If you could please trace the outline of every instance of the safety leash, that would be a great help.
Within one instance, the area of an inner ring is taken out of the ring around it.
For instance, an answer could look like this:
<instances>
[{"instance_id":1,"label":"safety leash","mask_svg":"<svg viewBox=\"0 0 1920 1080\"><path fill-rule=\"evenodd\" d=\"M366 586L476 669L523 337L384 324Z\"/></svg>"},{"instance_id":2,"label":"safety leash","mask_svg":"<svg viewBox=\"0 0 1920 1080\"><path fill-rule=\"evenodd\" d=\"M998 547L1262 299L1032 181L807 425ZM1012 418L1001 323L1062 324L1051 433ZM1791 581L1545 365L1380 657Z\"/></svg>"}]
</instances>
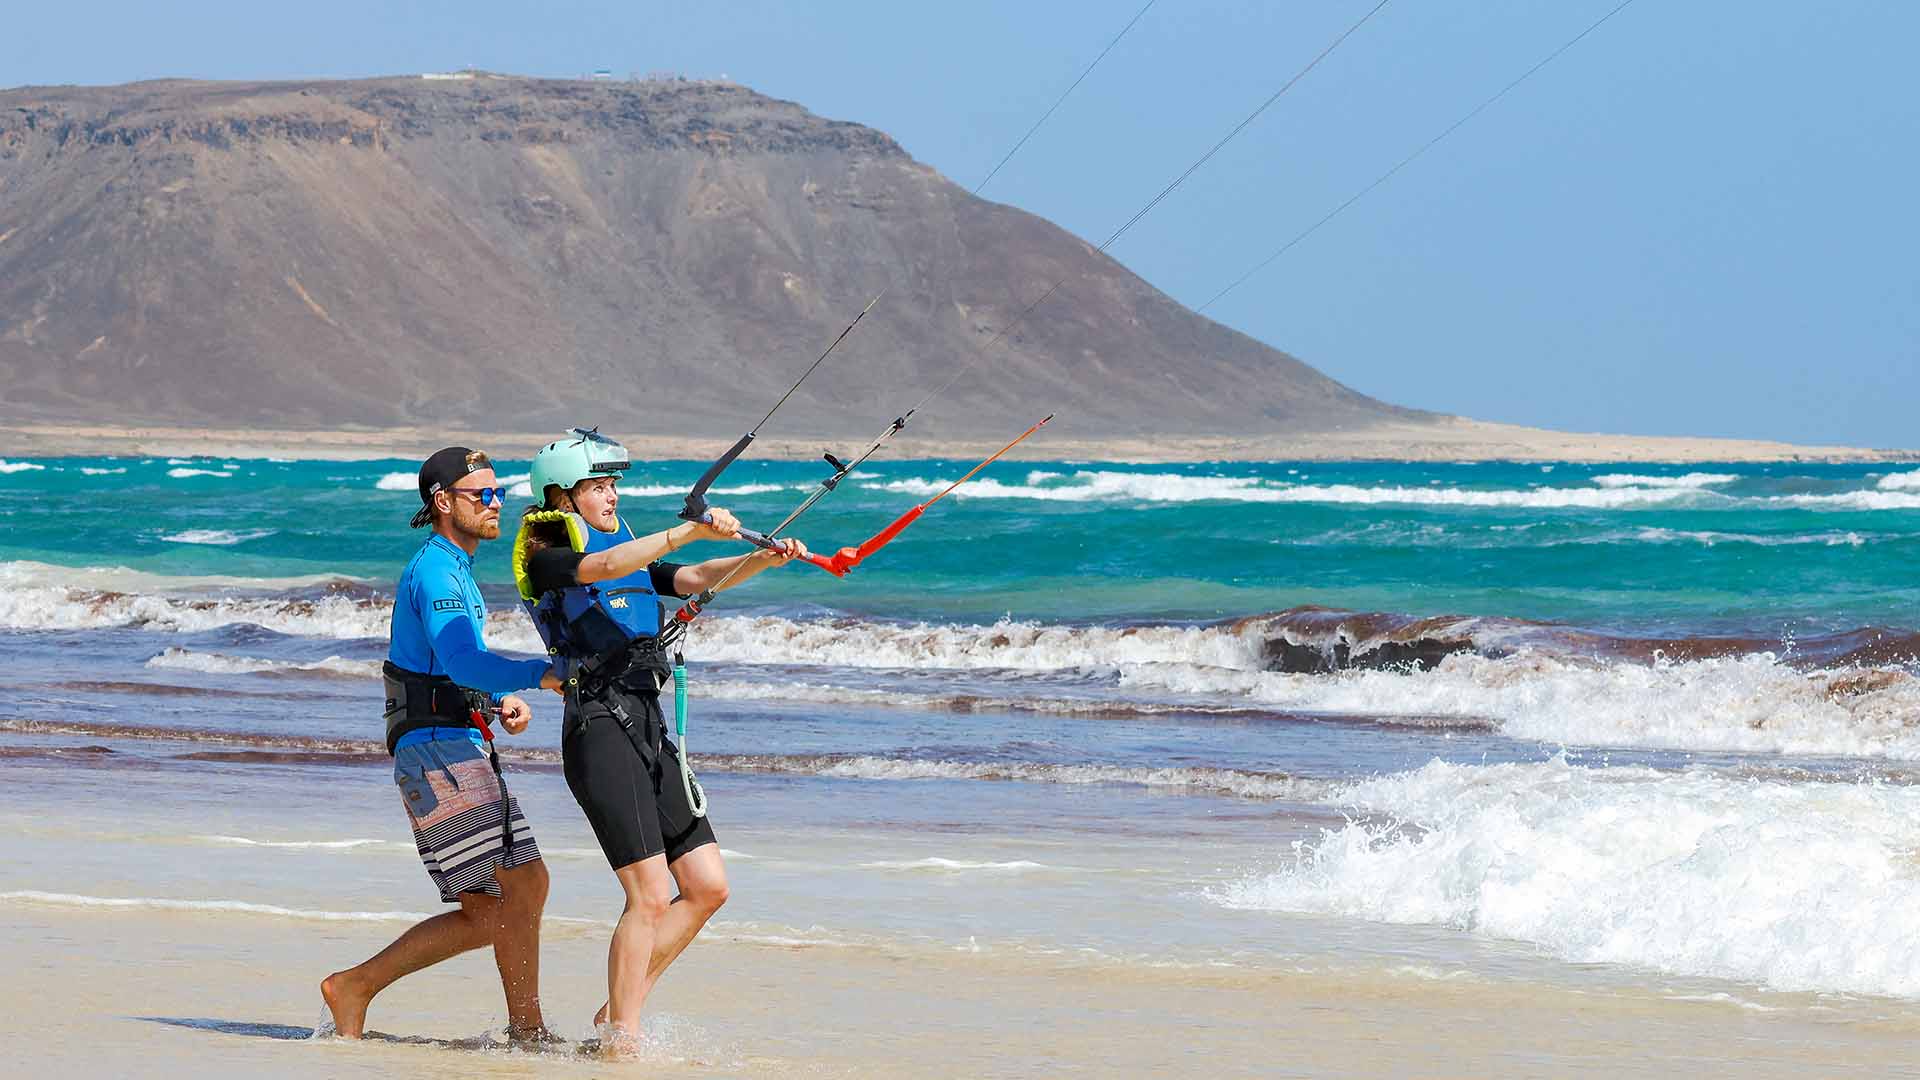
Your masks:
<instances>
[{"instance_id":1,"label":"safety leash","mask_svg":"<svg viewBox=\"0 0 1920 1080\"><path fill-rule=\"evenodd\" d=\"M679 766L683 789L693 816L701 819L707 816L707 802L706 797L691 768L687 744L686 723L688 708L688 676L683 656L676 650L672 671L674 690L674 716Z\"/></svg>"}]
</instances>

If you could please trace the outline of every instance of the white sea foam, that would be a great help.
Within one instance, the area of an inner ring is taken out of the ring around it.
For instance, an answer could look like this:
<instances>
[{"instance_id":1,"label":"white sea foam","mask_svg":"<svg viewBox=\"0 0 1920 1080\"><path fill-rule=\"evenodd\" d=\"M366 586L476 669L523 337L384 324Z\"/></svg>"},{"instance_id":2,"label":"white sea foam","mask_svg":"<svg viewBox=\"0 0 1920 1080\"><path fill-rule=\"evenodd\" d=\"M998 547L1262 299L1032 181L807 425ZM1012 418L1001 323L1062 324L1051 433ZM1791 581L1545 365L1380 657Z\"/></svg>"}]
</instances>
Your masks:
<instances>
[{"instance_id":1,"label":"white sea foam","mask_svg":"<svg viewBox=\"0 0 1920 1080\"><path fill-rule=\"evenodd\" d=\"M1073 474L1068 483L1042 485L1059 477L1058 473L1041 477L1042 483L1007 484L990 477L970 481L955 490L955 497L986 498L1012 498L1054 501L1119 501L1182 502L1215 500L1238 501L1284 501L1279 494L1282 489L1264 486L1260 479L1251 477L1199 477L1176 474L1080 471ZM920 495L935 495L953 482L947 479L906 478L876 485L881 489Z\"/></svg>"},{"instance_id":2,"label":"white sea foam","mask_svg":"<svg viewBox=\"0 0 1920 1080\"><path fill-rule=\"evenodd\" d=\"M195 459L168 458L166 463L170 465L191 465L196 463Z\"/></svg>"},{"instance_id":3,"label":"white sea foam","mask_svg":"<svg viewBox=\"0 0 1920 1080\"><path fill-rule=\"evenodd\" d=\"M1201 703L1174 699L1146 700L1052 693L1044 683L1019 682L999 687L999 693L989 693L973 687L959 687L943 692L915 692L893 688L853 687L828 683L811 683L788 680L761 682L703 678L700 683L701 696L738 702L755 701L904 708L932 711L1003 712L1090 716L1196 713L1226 714L1269 711L1258 705Z\"/></svg>"},{"instance_id":4,"label":"white sea foam","mask_svg":"<svg viewBox=\"0 0 1920 1080\"><path fill-rule=\"evenodd\" d=\"M339 922L416 922L428 917L428 913L409 911L335 911L292 908L233 900L201 900L141 897L107 897L33 890L0 891L0 903L86 909L139 910L182 913L237 914L308 921Z\"/></svg>"},{"instance_id":5,"label":"white sea foam","mask_svg":"<svg viewBox=\"0 0 1920 1080\"><path fill-rule=\"evenodd\" d=\"M1881 490L1891 491L1920 490L1920 471L1911 471L1891 474L1881 477L1876 486Z\"/></svg>"},{"instance_id":6,"label":"white sea foam","mask_svg":"<svg viewBox=\"0 0 1920 1080\"><path fill-rule=\"evenodd\" d=\"M749 483L727 487L715 487L709 490L712 494L723 495L749 495L770 493L789 490L799 490L788 485L773 483Z\"/></svg>"},{"instance_id":7,"label":"white sea foam","mask_svg":"<svg viewBox=\"0 0 1920 1080\"><path fill-rule=\"evenodd\" d=\"M192 632L235 623L252 623L288 634L340 638L385 637L391 604L330 595L316 601L221 596L230 589L262 590L310 587L342 579L337 575L268 579L213 576L169 577L121 568L71 568L23 561L0 563L0 629L88 629L130 625Z\"/></svg>"},{"instance_id":8,"label":"white sea foam","mask_svg":"<svg viewBox=\"0 0 1920 1080\"><path fill-rule=\"evenodd\" d=\"M1507 735L1565 745L1618 746L1920 759L1920 732L1910 722L1920 711L1920 678L1899 678L1892 685L1865 693L1828 696L1829 676L1811 676L1780 664L1769 654L1652 665L1594 662L1523 654L1497 659L1457 653L1426 673L1354 671L1332 676L1210 669L1183 664L1145 664L1121 670L1118 683L1123 688L1260 702L1278 710L1353 716L1492 721Z\"/></svg>"},{"instance_id":9,"label":"white sea foam","mask_svg":"<svg viewBox=\"0 0 1920 1080\"><path fill-rule=\"evenodd\" d=\"M1451 487L1429 487L1287 484L1246 477L1217 477L1082 470L1063 483L1012 485L990 478L970 481L955 491L956 496L1074 502L1112 501L1163 502L1225 501L1271 503L1397 504L1491 508L1566 508L1639 509L1726 498L1692 488L1533 488L1525 490L1488 490ZM880 484L882 489L929 496L943 489L950 480L910 478Z\"/></svg>"},{"instance_id":10,"label":"white sea foam","mask_svg":"<svg viewBox=\"0 0 1920 1080\"><path fill-rule=\"evenodd\" d=\"M297 603L267 599L236 599L210 600L115 592L94 593L59 587L42 587L0 592L0 627L15 629L91 629L120 626L194 632L245 622L292 635L348 639L386 637L390 620L390 604L336 597Z\"/></svg>"},{"instance_id":11,"label":"white sea foam","mask_svg":"<svg viewBox=\"0 0 1920 1080\"><path fill-rule=\"evenodd\" d=\"M1557 760L1541 764L1474 766L1434 764L1350 787L1341 798L1371 815L1297 848L1276 871L1254 875L1212 894L1217 903L1241 909L1322 913L1392 923L1441 925L1534 944L1571 962L1627 964L1676 974L1747 980L1780 990L1920 996L1920 953L1904 945L1920 932L1920 787L1883 784L1796 784L1729 779L1701 771L1672 774L1637 768L1576 768Z\"/></svg>"},{"instance_id":12,"label":"white sea foam","mask_svg":"<svg viewBox=\"0 0 1920 1080\"><path fill-rule=\"evenodd\" d=\"M369 659L351 659L333 656L318 661L300 662L202 652L180 647L170 647L146 661L145 666L152 669L194 671L212 674L304 673L376 678L380 675L381 661Z\"/></svg>"},{"instance_id":13,"label":"white sea foam","mask_svg":"<svg viewBox=\"0 0 1920 1080\"><path fill-rule=\"evenodd\" d=\"M793 663L865 668L909 668L1058 670L1086 667L1111 667L1172 660L1211 666L1258 669L1261 640L1256 632L1240 633L1226 628L1157 626L1118 628L1065 626L1019 621L965 625L864 623L841 620L795 620L774 616L730 616L704 619L700 632L700 653L706 659L747 663Z\"/></svg>"},{"instance_id":14,"label":"white sea foam","mask_svg":"<svg viewBox=\"0 0 1920 1080\"><path fill-rule=\"evenodd\" d=\"M1003 862L959 860L941 857L929 857L911 860L866 862L859 865L864 869L953 873L982 872L1012 874L1048 869L1045 864L1026 860L1016 860Z\"/></svg>"},{"instance_id":15,"label":"white sea foam","mask_svg":"<svg viewBox=\"0 0 1920 1080\"><path fill-rule=\"evenodd\" d=\"M1045 670L1116 666L1171 660L1221 667L1258 668L1260 636L1218 627L1078 627L1019 621L985 624L878 623L845 620L723 615L706 617L699 625L702 659L751 664L800 664L866 668L917 668ZM308 587L339 579L327 576L269 579L218 577L171 577L118 568L69 568L29 562L0 562L0 627L16 629L76 629L134 625L191 632L247 622L288 634L325 638L381 638L387 634L392 607L389 600L333 596L313 600L221 595L232 590L264 591ZM545 652L528 619L517 607L490 612L486 631L490 646L521 652Z\"/></svg>"},{"instance_id":16,"label":"white sea foam","mask_svg":"<svg viewBox=\"0 0 1920 1080\"><path fill-rule=\"evenodd\" d=\"M848 758L824 758L814 761L781 760L779 768L770 769L754 759L722 755L705 758L709 767L722 771L784 771L842 779L885 781L928 781L947 780L1006 781L1073 786L1121 785L1177 792L1230 795L1235 797L1309 803L1322 802L1336 785L1324 780L1203 767L1144 768L1112 765L907 759L865 755Z\"/></svg>"},{"instance_id":17,"label":"white sea foam","mask_svg":"<svg viewBox=\"0 0 1920 1080\"><path fill-rule=\"evenodd\" d=\"M222 478L229 478L233 475L231 471L189 468L182 468L169 469L166 475L171 478L211 477Z\"/></svg>"},{"instance_id":18,"label":"white sea foam","mask_svg":"<svg viewBox=\"0 0 1920 1080\"><path fill-rule=\"evenodd\" d=\"M13 589L40 587L125 592L152 592L206 600L226 591L237 590L267 591L308 588L336 582L362 582L367 579L336 573L266 577L251 577L227 575L170 575L137 570L122 566L98 567L71 567L25 560L0 562L0 593Z\"/></svg>"},{"instance_id":19,"label":"white sea foam","mask_svg":"<svg viewBox=\"0 0 1920 1080\"><path fill-rule=\"evenodd\" d=\"M0 458L0 474L9 474L30 471L45 471L46 465L30 462L9 462Z\"/></svg>"},{"instance_id":20,"label":"white sea foam","mask_svg":"<svg viewBox=\"0 0 1920 1080\"><path fill-rule=\"evenodd\" d=\"M515 474L498 477L496 484L507 488L507 495L511 497L530 498L532 494L530 483L530 474ZM417 491L417 479L408 487Z\"/></svg>"},{"instance_id":21,"label":"white sea foam","mask_svg":"<svg viewBox=\"0 0 1920 1080\"><path fill-rule=\"evenodd\" d=\"M194 835L193 840L216 845L299 850L338 850L342 851L373 846L413 849L413 845L378 839L353 839L322 841L279 841L259 840L243 836L216 835Z\"/></svg>"},{"instance_id":22,"label":"white sea foam","mask_svg":"<svg viewBox=\"0 0 1920 1080\"><path fill-rule=\"evenodd\" d=\"M105 475L124 474L128 471L126 467L107 468L89 467L82 466L79 470L82 474L92 476Z\"/></svg>"},{"instance_id":23,"label":"white sea foam","mask_svg":"<svg viewBox=\"0 0 1920 1080\"><path fill-rule=\"evenodd\" d=\"M1813 545L1859 547L1870 541L1862 534L1851 531L1828 531L1816 533L1768 534L1733 533L1707 530L1678 530L1663 528L1643 528L1628 534L1627 538L1636 542L1651 543L1696 543L1709 547L1725 544L1747 544L1764 547ZM1581 542L1594 543L1611 542L1620 538L1620 534L1610 533Z\"/></svg>"},{"instance_id":24,"label":"white sea foam","mask_svg":"<svg viewBox=\"0 0 1920 1080\"><path fill-rule=\"evenodd\" d=\"M1911 492L1896 490L1863 490L1820 495L1813 494L1770 496L1757 501L1767 506L1814 510L1875 511L1920 509L1920 491Z\"/></svg>"},{"instance_id":25,"label":"white sea foam","mask_svg":"<svg viewBox=\"0 0 1920 1080\"><path fill-rule=\"evenodd\" d=\"M418 491L418 472L393 472L383 475L375 484L376 489L386 491Z\"/></svg>"},{"instance_id":26,"label":"white sea foam","mask_svg":"<svg viewBox=\"0 0 1920 1080\"><path fill-rule=\"evenodd\" d=\"M189 914L232 915L324 922L417 922L428 917L430 913L413 911L341 911L294 908L229 899L184 899L149 897L112 897L34 890L0 891L0 904L28 905L76 909L166 912ZM604 928L613 925L604 920L573 916L546 914L543 922L568 927Z\"/></svg>"},{"instance_id":27,"label":"white sea foam","mask_svg":"<svg viewBox=\"0 0 1920 1080\"><path fill-rule=\"evenodd\" d=\"M274 535L278 530L267 529L239 531L225 530L193 529L158 537L163 541L193 545L230 546Z\"/></svg>"},{"instance_id":28,"label":"white sea foam","mask_svg":"<svg viewBox=\"0 0 1920 1080\"><path fill-rule=\"evenodd\" d=\"M1651 488L1697 489L1728 484L1738 481L1739 477L1733 474L1717 474L1694 472L1678 476L1669 476L1634 474L1607 474L1595 476L1592 481L1597 486L1610 489L1636 487Z\"/></svg>"}]
</instances>

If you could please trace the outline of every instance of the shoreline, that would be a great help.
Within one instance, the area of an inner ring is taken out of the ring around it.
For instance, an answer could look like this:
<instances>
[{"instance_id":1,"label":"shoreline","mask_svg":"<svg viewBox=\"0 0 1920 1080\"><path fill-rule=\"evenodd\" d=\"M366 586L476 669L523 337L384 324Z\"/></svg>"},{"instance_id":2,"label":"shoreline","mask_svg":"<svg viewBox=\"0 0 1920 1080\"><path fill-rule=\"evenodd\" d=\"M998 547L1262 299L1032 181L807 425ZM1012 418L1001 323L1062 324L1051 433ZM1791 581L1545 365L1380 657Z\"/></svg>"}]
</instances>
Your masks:
<instances>
[{"instance_id":1,"label":"shoreline","mask_svg":"<svg viewBox=\"0 0 1920 1080\"><path fill-rule=\"evenodd\" d=\"M1068 961L948 955L904 956L736 934L718 922L650 997L643 1060L610 1067L670 1077L795 1075L965 1077L1059 1073L1063 1062L1102 1076L1191 1074L1197 1061L1219 1076L1628 1076L1667 1076L1676 1061L1752 1077L1887 1076L1906 1060L1911 1019L1899 1004L1872 999L1829 1006L1785 995L1759 1008L1705 987L1687 995L1627 972L1593 988L1500 978L1451 964L1335 964L1319 958L1281 975L1147 966L1093 973ZM374 1004L370 1030L402 1033L360 1041L309 1040L319 974L383 945L398 923L291 924L265 916L72 909L20 903L7 910L21 934L20 963L48 974L3 999L26 1029L42 1033L13 1054L23 1076L66 1070L79 1077L194 1071L305 1078L357 1073L452 1078L498 1063L500 1075L605 1073L609 1063L577 1056L577 1048L508 1052L495 1041L498 983L482 950L417 973ZM557 925L550 916L541 990L548 1020L564 1037L585 1038L585 1018L605 990L591 957L600 930ZM194 981L181 984L180 956L194 956ZM53 944L74 939L95 945L78 952ZM787 995L782 1008L766 1008L768 993Z\"/></svg>"},{"instance_id":2,"label":"shoreline","mask_svg":"<svg viewBox=\"0 0 1920 1080\"><path fill-rule=\"evenodd\" d=\"M1314 461L1654 463L1920 463L1920 450L1798 445L1774 441L1675 436L1632 436L1563 432L1455 418L1439 422L1386 424L1356 430L1241 438L1178 435L1091 439L1039 437L1012 450L1007 460L1044 461L1077 460L1137 464L1219 461ZM283 429L0 423L0 457L146 456L360 460L420 458L455 438L513 461L557 436L554 432L489 432L426 436L413 429ZM894 460L985 458L1004 443L993 439L917 438L909 429L891 449ZM705 460L717 456L734 441L729 437L645 436L624 440L637 456L658 460ZM753 457L777 460L811 460L827 447L842 453L856 449L842 436L763 437L754 443Z\"/></svg>"}]
</instances>

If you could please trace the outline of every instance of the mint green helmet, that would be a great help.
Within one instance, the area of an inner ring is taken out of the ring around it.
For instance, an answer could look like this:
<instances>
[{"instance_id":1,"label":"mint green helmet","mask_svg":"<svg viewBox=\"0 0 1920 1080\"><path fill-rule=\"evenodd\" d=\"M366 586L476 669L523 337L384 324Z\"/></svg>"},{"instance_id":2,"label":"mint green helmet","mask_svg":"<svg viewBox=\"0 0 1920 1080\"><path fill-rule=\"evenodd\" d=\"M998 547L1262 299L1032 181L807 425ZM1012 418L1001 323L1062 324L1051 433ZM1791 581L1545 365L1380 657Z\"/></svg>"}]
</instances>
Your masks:
<instances>
[{"instance_id":1,"label":"mint green helmet","mask_svg":"<svg viewBox=\"0 0 1920 1080\"><path fill-rule=\"evenodd\" d=\"M630 467L629 453L623 445L598 433L597 429L573 428L567 437L544 446L532 459L529 482L534 499L544 501L546 486L555 484L567 491L582 480L598 475L617 475Z\"/></svg>"}]
</instances>

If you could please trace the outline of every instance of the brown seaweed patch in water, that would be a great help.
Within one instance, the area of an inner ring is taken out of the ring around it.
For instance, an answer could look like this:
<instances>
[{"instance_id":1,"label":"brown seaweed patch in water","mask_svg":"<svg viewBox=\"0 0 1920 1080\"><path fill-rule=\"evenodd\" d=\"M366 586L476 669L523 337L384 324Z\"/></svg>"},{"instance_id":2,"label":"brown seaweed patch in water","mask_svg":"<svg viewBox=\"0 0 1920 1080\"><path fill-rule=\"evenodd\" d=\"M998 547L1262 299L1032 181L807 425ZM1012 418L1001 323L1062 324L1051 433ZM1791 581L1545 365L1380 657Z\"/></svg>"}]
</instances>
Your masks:
<instances>
[{"instance_id":1,"label":"brown seaweed patch in water","mask_svg":"<svg viewBox=\"0 0 1920 1080\"><path fill-rule=\"evenodd\" d=\"M217 745L295 749L311 752L384 752L383 744L374 740L329 738L286 734L211 731L202 729L155 726L71 719L43 720L17 717L0 717L0 731L36 735L79 735L97 738L204 743Z\"/></svg>"},{"instance_id":2,"label":"brown seaweed patch in water","mask_svg":"<svg viewBox=\"0 0 1920 1080\"><path fill-rule=\"evenodd\" d=\"M361 765L391 760L384 744L365 738L328 738L266 732L211 732L194 728L162 728L140 724L97 723L93 721L37 721L23 717L0 717L0 731L18 734L75 734L92 738L121 738L151 742L184 742L241 749L198 749L170 756L173 761L227 761L265 765ZM558 749L522 748L501 743L501 765L510 769L548 769L562 762Z\"/></svg>"},{"instance_id":3,"label":"brown seaweed patch in water","mask_svg":"<svg viewBox=\"0 0 1920 1080\"><path fill-rule=\"evenodd\" d=\"M1354 669L1431 669L1451 655L1468 651L1491 656L1507 655L1512 649L1475 640L1474 630L1487 625L1487 621L1461 616L1416 617L1402 614L1353 612L1314 606L1306 606L1242 620L1229 624L1236 630L1251 629L1263 634L1262 656L1266 670L1290 674L1321 674ZM1538 626L1520 621L1500 622L1506 637Z\"/></svg>"},{"instance_id":4,"label":"brown seaweed patch in water","mask_svg":"<svg viewBox=\"0 0 1920 1080\"><path fill-rule=\"evenodd\" d=\"M181 761L261 765L343 766L361 766L391 763L392 759L384 750L355 752L256 749L252 750L196 751L171 756L171 760ZM508 771L555 771L560 765L552 751L534 749L526 751L512 751L502 754L502 767Z\"/></svg>"},{"instance_id":5,"label":"brown seaweed patch in water","mask_svg":"<svg viewBox=\"0 0 1920 1080\"><path fill-rule=\"evenodd\" d=\"M1847 698L1858 697L1894 686L1913 678L1905 672L1874 669L1835 673L1828 678L1824 693L1829 700L1838 701ZM1920 723L1920 716L1909 723Z\"/></svg>"},{"instance_id":6,"label":"brown seaweed patch in water","mask_svg":"<svg viewBox=\"0 0 1920 1080\"><path fill-rule=\"evenodd\" d=\"M0 758L17 759L33 759L37 758L56 759L96 759L104 755L110 755L116 753L111 748L98 745L84 745L69 747L0 747Z\"/></svg>"},{"instance_id":7,"label":"brown seaweed patch in water","mask_svg":"<svg viewBox=\"0 0 1920 1080\"><path fill-rule=\"evenodd\" d=\"M324 696L311 693L256 691L135 681L74 680L18 686L18 691L67 691L71 692L139 694L168 697L272 698L277 700L291 697L316 698Z\"/></svg>"},{"instance_id":8,"label":"brown seaweed patch in water","mask_svg":"<svg viewBox=\"0 0 1920 1080\"><path fill-rule=\"evenodd\" d=\"M173 755L174 760L258 764L346 765L363 765L389 760L385 752L311 752L280 750L234 750L230 751L202 751Z\"/></svg>"},{"instance_id":9,"label":"brown seaweed patch in water","mask_svg":"<svg viewBox=\"0 0 1920 1080\"><path fill-rule=\"evenodd\" d=\"M1524 652L1570 662L1622 661L1647 665L1769 655L1781 664L1805 671L1920 666L1920 633L1872 626L1806 638L1756 636L1632 637L1531 620L1453 615L1418 617L1404 614L1356 612L1313 606L1230 620L1222 625L1234 632L1259 636L1265 669L1288 674L1320 674L1355 669L1427 671L1454 654L1468 653L1496 660Z\"/></svg>"}]
</instances>

